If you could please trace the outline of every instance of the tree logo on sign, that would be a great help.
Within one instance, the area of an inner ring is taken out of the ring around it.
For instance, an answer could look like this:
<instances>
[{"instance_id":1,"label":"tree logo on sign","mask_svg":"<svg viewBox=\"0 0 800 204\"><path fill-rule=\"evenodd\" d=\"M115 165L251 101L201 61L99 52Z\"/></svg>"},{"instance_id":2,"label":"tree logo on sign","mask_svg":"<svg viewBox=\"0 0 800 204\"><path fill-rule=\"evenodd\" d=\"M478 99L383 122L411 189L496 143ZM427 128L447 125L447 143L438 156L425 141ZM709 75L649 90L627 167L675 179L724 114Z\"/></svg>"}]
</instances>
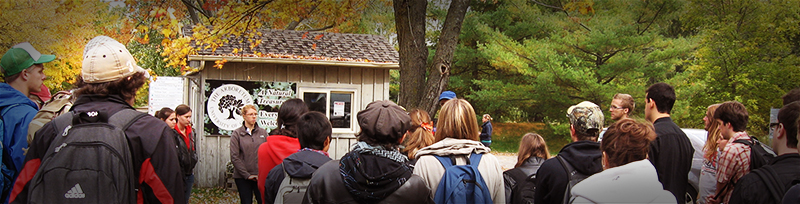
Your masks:
<instances>
[{"instance_id":1,"label":"tree logo on sign","mask_svg":"<svg viewBox=\"0 0 800 204\"><path fill-rule=\"evenodd\" d=\"M209 117L214 124L220 129L232 131L241 126L243 121L241 110L242 107L249 104L253 104L253 97L249 94L247 90L240 86L235 84L225 84L213 90L209 98L206 106Z\"/></svg>"}]
</instances>

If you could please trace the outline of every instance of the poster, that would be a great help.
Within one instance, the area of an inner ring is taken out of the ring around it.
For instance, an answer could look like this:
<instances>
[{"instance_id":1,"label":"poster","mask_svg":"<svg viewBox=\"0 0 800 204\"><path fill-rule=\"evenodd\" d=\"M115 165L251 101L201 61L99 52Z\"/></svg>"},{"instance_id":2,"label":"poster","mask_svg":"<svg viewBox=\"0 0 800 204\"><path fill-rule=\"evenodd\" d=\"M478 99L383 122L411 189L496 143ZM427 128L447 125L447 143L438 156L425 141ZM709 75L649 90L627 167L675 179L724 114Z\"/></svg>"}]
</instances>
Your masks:
<instances>
[{"instance_id":1,"label":"poster","mask_svg":"<svg viewBox=\"0 0 800 204\"><path fill-rule=\"evenodd\" d=\"M148 113L155 116L155 112L165 107L167 107L174 110L178 105L183 104L184 88L184 82L182 77L174 77L158 76L149 85L149 90Z\"/></svg>"},{"instance_id":2,"label":"poster","mask_svg":"<svg viewBox=\"0 0 800 204\"><path fill-rule=\"evenodd\" d=\"M231 135L233 131L241 126L244 120L240 109L246 105L253 104L258 108L257 124L268 132L277 128L277 117L279 108L282 103L289 99L296 98L296 83L288 82L267 82L245 81L217 80L207 80L204 86L205 94L204 103L206 107L204 111L204 131L205 135Z\"/></svg>"},{"instance_id":3,"label":"poster","mask_svg":"<svg viewBox=\"0 0 800 204\"><path fill-rule=\"evenodd\" d=\"M333 115L331 116L344 116L345 114L345 102L343 101L334 101L333 108Z\"/></svg>"}]
</instances>

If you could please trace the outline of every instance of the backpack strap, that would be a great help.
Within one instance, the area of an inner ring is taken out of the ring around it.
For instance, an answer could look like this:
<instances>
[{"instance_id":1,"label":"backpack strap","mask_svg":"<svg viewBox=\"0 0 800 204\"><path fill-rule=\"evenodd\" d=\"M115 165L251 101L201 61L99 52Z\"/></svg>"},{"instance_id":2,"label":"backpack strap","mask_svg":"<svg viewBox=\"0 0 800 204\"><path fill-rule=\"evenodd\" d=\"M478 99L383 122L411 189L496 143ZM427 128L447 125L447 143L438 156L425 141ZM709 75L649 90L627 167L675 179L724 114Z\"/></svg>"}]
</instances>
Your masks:
<instances>
[{"instance_id":1,"label":"backpack strap","mask_svg":"<svg viewBox=\"0 0 800 204\"><path fill-rule=\"evenodd\" d=\"M516 186L517 185L528 177L528 175L523 171L519 168L513 168L515 169L508 170L506 173L512 178L513 178L515 182L514 186Z\"/></svg>"},{"instance_id":2,"label":"backpack strap","mask_svg":"<svg viewBox=\"0 0 800 204\"><path fill-rule=\"evenodd\" d=\"M452 166L456 166L456 164L455 155L443 156L434 155L434 157L438 159L445 169ZM465 162L467 162L467 165L473 166L477 168L480 161L482 157L482 154L478 154L472 153L469 155L469 159Z\"/></svg>"},{"instance_id":3,"label":"backpack strap","mask_svg":"<svg viewBox=\"0 0 800 204\"><path fill-rule=\"evenodd\" d=\"M575 171L574 167L565 160L561 155L557 155L556 157L561 164L564 168L567 174L568 180L565 190L565 191L562 203L572 203L571 188L570 184L571 182L575 177L573 173L571 173Z\"/></svg>"},{"instance_id":4,"label":"backpack strap","mask_svg":"<svg viewBox=\"0 0 800 204\"><path fill-rule=\"evenodd\" d=\"M139 119L147 115L146 113L141 112L130 109L123 109L115 113L109 118L108 123L124 131L131 125Z\"/></svg>"},{"instance_id":5,"label":"backpack strap","mask_svg":"<svg viewBox=\"0 0 800 204\"><path fill-rule=\"evenodd\" d=\"M787 190L786 188L778 179L779 176L772 166L767 165L753 171L757 175L759 176L766 186L771 195L776 202L782 200L783 196Z\"/></svg>"}]
</instances>

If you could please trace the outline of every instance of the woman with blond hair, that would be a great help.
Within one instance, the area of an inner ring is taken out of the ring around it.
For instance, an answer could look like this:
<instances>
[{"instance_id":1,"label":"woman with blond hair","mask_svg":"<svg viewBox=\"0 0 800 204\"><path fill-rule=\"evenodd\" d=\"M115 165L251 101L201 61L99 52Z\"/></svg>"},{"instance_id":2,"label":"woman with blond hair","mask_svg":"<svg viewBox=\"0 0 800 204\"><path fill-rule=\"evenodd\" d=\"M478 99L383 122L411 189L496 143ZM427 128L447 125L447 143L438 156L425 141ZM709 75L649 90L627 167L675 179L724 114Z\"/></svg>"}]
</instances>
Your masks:
<instances>
[{"instance_id":1,"label":"woman with blond hair","mask_svg":"<svg viewBox=\"0 0 800 204\"><path fill-rule=\"evenodd\" d=\"M416 163L416 159L415 155L417 151L434 143L433 127L433 123L429 115L426 111L418 109L413 109L409 114L411 121L411 126L404 136L403 143L404 149L403 147L402 152L408 156L409 160L412 164Z\"/></svg>"},{"instance_id":2,"label":"woman with blond hair","mask_svg":"<svg viewBox=\"0 0 800 204\"><path fill-rule=\"evenodd\" d=\"M659 181L656 170L652 163L647 159L651 142L657 137L652 124L627 118L618 121L610 126L605 133L600 146L603 155L602 160L603 170L585 179L574 186L571 192L571 203L676 203L677 201L674 195L668 191L664 190L662 185Z\"/></svg>"},{"instance_id":3,"label":"woman with blond hair","mask_svg":"<svg viewBox=\"0 0 800 204\"><path fill-rule=\"evenodd\" d=\"M479 127L473 107L465 99L451 99L444 104L439 114L439 118L434 136L436 143L421 149L415 155L418 160L413 173L422 177L426 184L434 196L445 172L445 165L465 165L478 163L477 168L479 175L486 185L487 194L482 194L491 198L492 203L505 203L505 197L502 170L501 165L496 157L490 153L490 149L482 144L479 140ZM433 197L437 203L443 202L445 198ZM482 203L487 201L473 201Z\"/></svg>"},{"instance_id":4,"label":"woman with blond hair","mask_svg":"<svg viewBox=\"0 0 800 204\"><path fill-rule=\"evenodd\" d=\"M546 145L546 142L541 135L534 133L526 133L522 138L520 142L515 168L503 172L505 188L505 195L507 203L511 203L512 197L522 198L521 189L515 191L514 187L519 183L529 178L535 178L535 174L541 165L546 159L550 158L550 154ZM529 181L533 182L535 180L532 179ZM532 193L529 197L532 198Z\"/></svg>"},{"instance_id":5,"label":"woman with blond hair","mask_svg":"<svg viewBox=\"0 0 800 204\"><path fill-rule=\"evenodd\" d=\"M703 161L703 165L700 173L698 194L697 198L705 198L716 192L716 184L717 182L716 177L718 156L720 149L724 147L727 141L721 137L720 131L718 127L721 125L719 121L715 120L713 116L716 110L721 104L718 103L708 106L704 119L705 129L707 131L707 139L704 147L703 148L704 154ZM697 199L698 204L705 204L707 200L703 199Z\"/></svg>"},{"instance_id":6,"label":"woman with blond hair","mask_svg":"<svg viewBox=\"0 0 800 204\"><path fill-rule=\"evenodd\" d=\"M253 195L255 195L257 203L262 203L262 196L259 190L257 183L259 175L257 151L260 145L265 142L268 135L266 130L258 126L257 122L258 112L257 108L252 103L244 106L241 111L244 120L241 127L234 130L231 136L229 145L231 162L234 167L233 177L239 194L241 204L251 204L253 199Z\"/></svg>"}]
</instances>

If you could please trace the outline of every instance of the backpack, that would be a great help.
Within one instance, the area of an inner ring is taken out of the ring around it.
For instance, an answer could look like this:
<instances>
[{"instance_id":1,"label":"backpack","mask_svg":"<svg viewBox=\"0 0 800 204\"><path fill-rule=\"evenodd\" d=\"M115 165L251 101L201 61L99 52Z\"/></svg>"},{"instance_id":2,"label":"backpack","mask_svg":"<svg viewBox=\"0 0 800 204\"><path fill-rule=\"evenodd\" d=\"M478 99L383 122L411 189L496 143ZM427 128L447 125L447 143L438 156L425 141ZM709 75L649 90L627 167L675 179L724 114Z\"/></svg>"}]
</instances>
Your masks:
<instances>
[{"instance_id":1,"label":"backpack","mask_svg":"<svg viewBox=\"0 0 800 204\"><path fill-rule=\"evenodd\" d=\"M8 151L9 150L2 145L4 145L1 141L4 141L5 135L5 130L4 117L8 111L17 106L21 105L23 104L13 104L3 108L0 112L0 148L3 151L0 151L0 158L2 158L2 162L0 162L0 179L2 180L0 184L0 202L6 202L13 186L13 182L16 177L16 169Z\"/></svg>"},{"instance_id":2,"label":"backpack","mask_svg":"<svg viewBox=\"0 0 800 204\"><path fill-rule=\"evenodd\" d=\"M58 116L69 111L72 105L71 97L71 93L64 91L60 91L48 101L43 104L42 107L34 117L29 125L28 130L27 140L29 144L32 143L36 131L37 131L47 123Z\"/></svg>"},{"instance_id":3,"label":"backpack","mask_svg":"<svg viewBox=\"0 0 800 204\"><path fill-rule=\"evenodd\" d=\"M536 183L535 181L536 177L536 173L528 175L519 169L513 169L508 171L509 175L517 182L511 187L512 191L510 196L510 203L519 204L530 204L534 203L534 195L536 188Z\"/></svg>"},{"instance_id":4,"label":"backpack","mask_svg":"<svg viewBox=\"0 0 800 204\"><path fill-rule=\"evenodd\" d=\"M768 164L772 159L776 157L776 155L772 149L764 144L760 142L754 137L750 137L751 140L741 139L733 141L736 143L744 144L750 147L751 151L750 156L750 170L752 171L761 167Z\"/></svg>"},{"instance_id":5,"label":"backpack","mask_svg":"<svg viewBox=\"0 0 800 204\"><path fill-rule=\"evenodd\" d=\"M308 186L310 182L311 178L294 178L288 175L285 169L285 166L281 165L283 168L284 178L281 183L276 194L274 204L295 203L302 203Z\"/></svg>"},{"instance_id":6,"label":"backpack","mask_svg":"<svg viewBox=\"0 0 800 204\"><path fill-rule=\"evenodd\" d=\"M48 148L41 162L40 167L30 182L30 187L28 197L31 203L136 203L136 180L139 176L134 173L132 156L125 131L131 124L147 114L128 109L123 109L109 117L103 112L71 112L58 117L53 122L58 133Z\"/></svg>"},{"instance_id":7,"label":"backpack","mask_svg":"<svg viewBox=\"0 0 800 204\"><path fill-rule=\"evenodd\" d=\"M569 180L569 181L566 187L563 199L563 203L572 203L571 190L572 187L589 176L581 173L574 169L575 168L560 155L555 156L565 169L567 173Z\"/></svg>"},{"instance_id":8,"label":"backpack","mask_svg":"<svg viewBox=\"0 0 800 204\"><path fill-rule=\"evenodd\" d=\"M434 200L436 204L453 203L492 203L492 198L489 190L477 167L481 160L482 154L478 154L472 153L467 161L467 165L456 165L455 157L451 155L448 157L435 156L444 167L445 171L434 195Z\"/></svg>"},{"instance_id":9,"label":"backpack","mask_svg":"<svg viewBox=\"0 0 800 204\"><path fill-rule=\"evenodd\" d=\"M783 199L784 195L788 190L785 185L780 182L778 178L779 176L772 166L768 165L752 171L754 173L762 180L770 193L775 202L779 202Z\"/></svg>"}]
</instances>

